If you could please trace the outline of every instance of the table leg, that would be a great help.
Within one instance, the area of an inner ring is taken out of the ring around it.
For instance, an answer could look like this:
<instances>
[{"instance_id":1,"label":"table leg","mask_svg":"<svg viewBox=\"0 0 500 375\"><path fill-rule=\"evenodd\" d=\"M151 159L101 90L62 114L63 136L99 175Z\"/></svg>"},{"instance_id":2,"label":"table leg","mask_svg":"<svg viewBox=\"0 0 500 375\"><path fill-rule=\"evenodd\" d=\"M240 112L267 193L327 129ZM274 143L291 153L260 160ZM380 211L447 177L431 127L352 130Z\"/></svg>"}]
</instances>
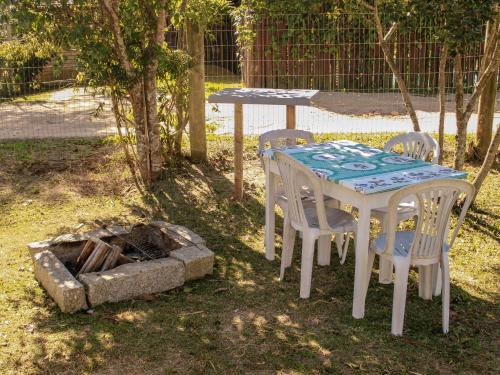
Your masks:
<instances>
[{"instance_id":1,"label":"table leg","mask_svg":"<svg viewBox=\"0 0 500 375\"><path fill-rule=\"evenodd\" d=\"M295 129L296 127L296 117L295 106L291 105L287 105L286 108L286 128L289 129Z\"/></svg>"},{"instance_id":2,"label":"table leg","mask_svg":"<svg viewBox=\"0 0 500 375\"><path fill-rule=\"evenodd\" d=\"M234 159L234 198L237 200L241 200L243 197L243 108L242 104L236 103L234 109L235 120L234 137L234 150L235 154Z\"/></svg>"},{"instance_id":3,"label":"table leg","mask_svg":"<svg viewBox=\"0 0 500 375\"><path fill-rule=\"evenodd\" d=\"M266 196L265 205L265 243L266 259L270 260L274 260L275 256L275 188L276 190L275 174L270 172L269 160L265 160L265 175L266 179L265 184L265 198Z\"/></svg>"},{"instance_id":4,"label":"table leg","mask_svg":"<svg viewBox=\"0 0 500 375\"><path fill-rule=\"evenodd\" d=\"M330 235L325 235L327 236L323 236L319 237L318 244L318 255L317 259L318 265L323 266L325 266L330 265L331 253L331 244L332 236Z\"/></svg>"},{"instance_id":5,"label":"table leg","mask_svg":"<svg viewBox=\"0 0 500 375\"><path fill-rule=\"evenodd\" d=\"M364 318L365 302L368 283L367 281L368 275L367 269L368 263L368 251L370 227L370 215L371 211L369 208L359 207L358 228L356 239L355 262L355 274L353 300L353 305L352 314L354 318L359 319Z\"/></svg>"}]
</instances>

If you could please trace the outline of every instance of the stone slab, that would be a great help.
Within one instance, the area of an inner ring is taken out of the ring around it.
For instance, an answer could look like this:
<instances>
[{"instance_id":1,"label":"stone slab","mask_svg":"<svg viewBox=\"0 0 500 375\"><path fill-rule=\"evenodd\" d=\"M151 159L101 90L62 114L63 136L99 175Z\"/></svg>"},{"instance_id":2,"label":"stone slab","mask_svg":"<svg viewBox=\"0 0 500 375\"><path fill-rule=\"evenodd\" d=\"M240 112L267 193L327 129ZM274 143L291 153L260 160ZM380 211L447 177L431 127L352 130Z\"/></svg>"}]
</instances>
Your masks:
<instances>
[{"instance_id":1,"label":"stone slab","mask_svg":"<svg viewBox=\"0 0 500 375\"><path fill-rule=\"evenodd\" d=\"M85 287L88 303L92 306L100 305L106 302L117 302L138 297L144 294L155 293L169 290L183 285L185 272L184 265L181 261L171 258L164 258L144 262L125 264L110 270L104 272L90 273L80 275L79 280Z\"/></svg>"},{"instance_id":2,"label":"stone slab","mask_svg":"<svg viewBox=\"0 0 500 375\"><path fill-rule=\"evenodd\" d=\"M38 253L45 250L50 250L60 258L65 255L64 252L71 252L70 247L73 247L78 254L79 246L85 241L92 237L102 238L113 237L111 233L102 228L100 228L95 230L78 234L66 234L53 238L31 243L27 245L29 251L32 258ZM129 233L126 229L120 226L115 225L111 226L112 230L119 235L125 235ZM58 252L57 245L62 243L68 244L64 249Z\"/></svg>"},{"instance_id":3,"label":"stone slab","mask_svg":"<svg viewBox=\"0 0 500 375\"><path fill-rule=\"evenodd\" d=\"M209 103L227 103L271 105L311 106L311 99L320 91L316 90L305 90L297 89L293 90L281 89L253 88L226 88L211 95L207 98Z\"/></svg>"},{"instance_id":4,"label":"stone slab","mask_svg":"<svg viewBox=\"0 0 500 375\"><path fill-rule=\"evenodd\" d=\"M34 255L34 271L35 277L52 298L58 305L62 312L70 313L87 308L85 292L83 285L74 278L64 265L52 252L45 250Z\"/></svg>"},{"instance_id":5,"label":"stone slab","mask_svg":"<svg viewBox=\"0 0 500 375\"><path fill-rule=\"evenodd\" d=\"M205 240L200 236L191 230L185 227L178 225L172 224L162 221L155 221L150 224L166 231L166 233L183 246L202 245L206 244Z\"/></svg>"},{"instance_id":6,"label":"stone slab","mask_svg":"<svg viewBox=\"0 0 500 375\"><path fill-rule=\"evenodd\" d=\"M182 261L185 267L185 280L191 280L201 278L206 275L213 273L214 253L202 244L198 246L184 247L180 249L170 252L170 257Z\"/></svg>"}]
</instances>

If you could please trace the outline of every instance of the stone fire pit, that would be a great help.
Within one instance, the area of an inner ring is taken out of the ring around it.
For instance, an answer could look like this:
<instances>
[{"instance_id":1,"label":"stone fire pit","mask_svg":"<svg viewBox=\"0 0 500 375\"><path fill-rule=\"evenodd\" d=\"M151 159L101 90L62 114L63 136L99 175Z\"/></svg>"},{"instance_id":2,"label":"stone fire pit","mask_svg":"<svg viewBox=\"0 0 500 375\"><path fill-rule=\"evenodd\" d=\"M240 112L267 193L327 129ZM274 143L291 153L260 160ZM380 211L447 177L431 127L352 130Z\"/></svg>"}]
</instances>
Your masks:
<instances>
[{"instance_id":1,"label":"stone fire pit","mask_svg":"<svg viewBox=\"0 0 500 375\"><path fill-rule=\"evenodd\" d=\"M109 302L116 302L172 289L183 285L185 281L196 279L212 273L213 269L214 253L207 248L203 239L188 228L159 221L135 225L129 230L119 226L111 226L112 234L105 228L81 234L68 234L52 239L32 243L27 246L33 259L35 277L64 312L73 312ZM74 265L87 240L91 238L97 238L112 244L137 235L166 253L157 259L137 261L133 263L123 264L107 271L99 272L83 273L75 277Z\"/></svg>"}]
</instances>

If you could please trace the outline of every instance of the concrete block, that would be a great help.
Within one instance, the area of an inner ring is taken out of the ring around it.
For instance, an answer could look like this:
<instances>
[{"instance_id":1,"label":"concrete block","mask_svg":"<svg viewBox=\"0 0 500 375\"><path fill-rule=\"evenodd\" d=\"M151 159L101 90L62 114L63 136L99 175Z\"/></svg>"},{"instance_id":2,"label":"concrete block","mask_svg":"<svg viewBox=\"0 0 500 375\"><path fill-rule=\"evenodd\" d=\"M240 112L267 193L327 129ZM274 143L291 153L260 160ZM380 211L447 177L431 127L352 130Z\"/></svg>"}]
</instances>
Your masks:
<instances>
[{"instance_id":1,"label":"concrete block","mask_svg":"<svg viewBox=\"0 0 500 375\"><path fill-rule=\"evenodd\" d=\"M79 280L85 287L87 294L87 298L90 306L95 306L107 302L116 302L141 296L141 295L160 292L172 289L183 285L185 272L183 263L173 258L165 258L137 263L125 264L110 270L104 272L90 273L80 275Z\"/></svg>"},{"instance_id":2,"label":"concrete block","mask_svg":"<svg viewBox=\"0 0 500 375\"><path fill-rule=\"evenodd\" d=\"M35 277L52 298L58 305L62 312L73 312L87 308L84 286L74 278L64 265L54 254L47 250L34 254L34 271Z\"/></svg>"},{"instance_id":3,"label":"concrete block","mask_svg":"<svg viewBox=\"0 0 500 375\"><path fill-rule=\"evenodd\" d=\"M206 243L204 239L200 236L189 229L182 226L168 223L161 221L155 221L151 223L151 224L165 230L168 235L172 237L183 246L200 245L205 245Z\"/></svg>"},{"instance_id":4,"label":"concrete block","mask_svg":"<svg viewBox=\"0 0 500 375\"><path fill-rule=\"evenodd\" d=\"M202 244L198 246L184 247L170 252L169 257L182 261L185 267L185 279L190 280L197 279L209 274L213 274L214 253Z\"/></svg>"}]
</instances>

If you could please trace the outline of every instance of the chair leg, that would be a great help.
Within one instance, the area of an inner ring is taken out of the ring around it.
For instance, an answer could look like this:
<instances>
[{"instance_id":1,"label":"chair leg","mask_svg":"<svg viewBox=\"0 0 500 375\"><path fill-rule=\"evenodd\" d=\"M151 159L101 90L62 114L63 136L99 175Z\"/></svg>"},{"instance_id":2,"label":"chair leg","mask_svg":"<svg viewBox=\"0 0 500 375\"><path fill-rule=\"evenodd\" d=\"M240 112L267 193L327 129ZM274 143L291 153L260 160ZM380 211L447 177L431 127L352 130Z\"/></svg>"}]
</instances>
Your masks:
<instances>
[{"instance_id":1,"label":"chair leg","mask_svg":"<svg viewBox=\"0 0 500 375\"><path fill-rule=\"evenodd\" d=\"M433 294L434 296L438 296L441 294L442 282L441 268L439 263L437 263L433 265L432 270L432 283Z\"/></svg>"},{"instance_id":2,"label":"chair leg","mask_svg":"<svg viewBox=\"0 0 500 375\"><path fill-rule=\"evenodd\" d=\"M379 283L384 284L391 284L392 282L393 269L393 265L390 259L383 257L379 257ZM382 230L383 234L387 232L386 223L386 217L383 217L385 218L381 221Z\"/></svg>"},{"instance_id":3,"label":"chair leg","mask_svg":"<svg viewBox=\"0 0 500 375\"><path fill-rule=\"evenodd\" d=\"M280 275L280 281L284 280L284 275L286 268L290 267L292 262L294 246L296 234L296 230L292 227L290 223L289 216L285 214L284 222L283 237L283 243L281 264Z\"/></svg>"},{"instance_id":4,"label":"chair leg","mask_svg":"<svg viewBox=\"0 0 500 375\"><path fill-rule=\"evenodd\" d=\"M342 258L343 252L342 252L344 240L344 234L342 233L336 233L335 236L335 241L338 254L339 258Z\"/></svg>"},{"instance_id":5,"label":"chair leg","mask_svg":"<svg viewBox=\"0 0 500 375\"><path fill-rule=\"evenodd\" d=\"M369 249L369 253L367 265L367 272L366 289L368 289L371 277L373 267L375 256L376 255L374 251L370 250Z\"/></svg>"},{"instance_id":6,"label":"chair leg","mask_svg":"<svg viewBox=\"0 0 500 375\"><path fill-rule=\"evenodd\" d=\"M314 252L315 239L311 237L309 233L303 232L302 252L301 267L300 292L300 298L309 298L310 294L312 275L313 266Z\"/></svg>"},{"instance_id":7,"label":"chair leg","mask_svg":"<svg viewBox=\"0 0 500 375\"><path fill-rule=\"evenodd\" d=\"M391 333L397 336L401 336L403 332L406 299L409 268L409 259L407 260L394 262L395 270L395 277L393 303Z\"/></svg>"},{"instance_id":8,"label":"chair leg","mask_svg":"<svg viewBox=\"0 0 500 375\"><path fill-rule=\"evenodd\" d=\"M327 236L323 236L319 237L318 244L318 257L317 261L319 266L325 266L330 265L331 253L331 235L325 235Z\"/></svg>"},{"instance_id":9,"label":"chair leg","mask_svg":"<svg viewBox=\"0 0 500 375\"><path fill-rule=\"evenodd\" d=\"M384 284L391 284L392 282L393 269L393 265L391 261L390 260L386 258L380 257L379 260L379 283Z\"/></svg>"},{"instance_id":10,"label":"chair leg","mask_svg":"<svg viewBox=\"0 0 500 375\"><path fill-rule=\"evenodd\" d=\"M342 254L340 262L340 264L344 264L346 259L348 248L350 240L350 233L346 233L344 241L344 245L342 249Z\"/></svg>"},{"instance_id":11,"label":"chair leg","mask_svg":"<svg viewBox=\"0 0 500 375\"><path fill-rule=\"evenodd\" d=\"M432 279L432 269L433 265L427 265L425 266L418 266L419 280L419 297L420 297L426 300L432 300L432 288L433 284Z\"/></svg>"},{"instance_id":12,"label":"chair leg","mask_svg":"<svg viewBox=\"0 0 500 375\"><path fill-rule=\"evenodd\" d=\"M449 267L449 263L447 254L443 252L441 262L442 289L442 323L443 333L449 333L449 319L450 297L450 284Z\"/></svg>"}]
</instances>

